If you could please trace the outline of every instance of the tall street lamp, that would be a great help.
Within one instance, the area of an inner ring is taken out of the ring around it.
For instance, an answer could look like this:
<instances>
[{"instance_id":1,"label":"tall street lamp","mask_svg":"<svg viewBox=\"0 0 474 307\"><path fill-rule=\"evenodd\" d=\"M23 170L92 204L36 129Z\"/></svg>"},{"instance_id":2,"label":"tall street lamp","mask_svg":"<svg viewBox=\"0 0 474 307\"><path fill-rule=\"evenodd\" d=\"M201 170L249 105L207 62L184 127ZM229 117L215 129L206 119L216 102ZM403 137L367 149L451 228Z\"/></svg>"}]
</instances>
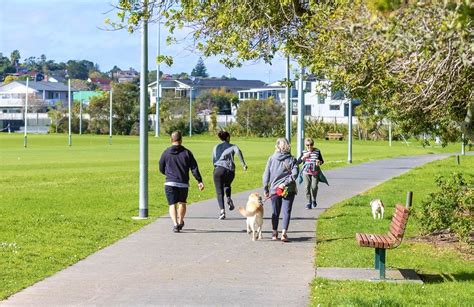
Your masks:
<instances>
[{"instance_id":1,"label":"tall street lamp","mask_svg":"<svg viewBox=\"0 0 474 307\"><path fill-rule=\"evenodd\" d=\"M26 149L27 145L27 123L28 105L28 101L29 83L29 77L27 77L26 82L26 90L25 103L24 120L25 124L24 129L25 129L24 134L24 146Z\"/></svg>"},{"instance_id":2,"label":"tall street lamp","mask_svg":"<svg viewBox=\"0 0 474 307\"><path fill-rule=\"evenodd\" d=\"M160 65L159 61L157 61L156 74L156 102L155 106L156 110L155 134L155 137L159 137L160 133L160 78L159 74L160 70ZM160 35L161 29L160 18L158 21L158 27L157 48L157 59L160 55Z\"/></svg>"},{"instance_id":3,"label":"tall street lamp","mask_svg":"<svg viewBox=\"0 0 474 307\"><path fill-rule=\"evenodd\" d=\"M71 123L72 125L71 116L72 112L71 111L71 81L69 77L68 78L68 145L71 146L72 144Z\"/></svg>"},{"instance_id":4,"label":"tall street lamp","mask_svg":"<svg viewBox=\"0 0 474 307\"><path fill-rule=\"evenodd\" d=\"M191 138L192 134L192 97L193 87L191 87L190 90L189 108L189 135Z\"/></svg>"},{"instance_id":5,"label":"tall street lamp","mask_svg":"<svg viewBox=\"0 0 474 307\"><path fill-rule=\"evenodd\" d=\"M137 219L148 219L148 122L147 118L148 114L148 95L147 91L148 77L148 21L144 17L142 21L141 38L141 61L140 84L140 113L139 126L140 130L139 171L139 215Z\"/></svg>"}]
</instances>

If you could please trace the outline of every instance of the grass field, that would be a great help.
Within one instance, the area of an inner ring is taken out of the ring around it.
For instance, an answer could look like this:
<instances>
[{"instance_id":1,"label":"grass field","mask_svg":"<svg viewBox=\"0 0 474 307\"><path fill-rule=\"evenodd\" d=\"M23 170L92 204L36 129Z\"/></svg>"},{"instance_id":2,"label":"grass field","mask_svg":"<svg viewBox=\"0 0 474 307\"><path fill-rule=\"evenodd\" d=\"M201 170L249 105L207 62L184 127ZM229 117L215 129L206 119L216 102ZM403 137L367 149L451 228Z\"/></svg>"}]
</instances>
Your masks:
<instances>
[{"instance_id":1,"label":"grass field","mask_svg":"<svg viewBox=\"0 0 474 307\"><path fill-rule=\"evenodd\" d=\"M67 135L29 135L28 148L23 148L23 134L0 134L0 159L1 165L0 190L0 300L72 264L98 250L133 232L167 212L167 207L163 191L164 178L157 170L158 157L169 144L168 137L149 138L149 209L150 219L142 221L131 220L138 212L139 145L137 137L114 137L112 146L108 144L108 136L73 135L72 146L67 147ZM245 173L238 167L233 187L235 192L261 187L261 176L267 159L274 149L274 139L248 138L232 138L232 142L240 146L250 169ZM353 163L404 155L459 151L460 145L453 145L446 148L436 147L424 148L413 142L410 146L395 141L391 147L385 142L354 142ZM184 145L192 150L198 161L207 188L199 193L195 185L190 190L189 201L194 202L215 197L212 179L211 151L218 142L217 137L203 136L184 138ZM345 166L347 158L347 144L339 141L317 141L316 145L321 149L327 162L325 168Z\"/></svg>"},{"instance_id":2,"label":"grass field","mask_svg":"<svg viewBox=\"0 0 474 307\"><path fill-rule=\"evenodd\" d=\"M330 281L318 278L312 283L312 305L385 306L425 305L432 306L472 306L474 289L474 262L452 247L438 246L409 239L419 235L419 226L415 218L410 217L404 241L397 249L387 251L387 267L415 269L424 279L425 284L397 284L391 283ZM317 253L315 262L318 267L350 267L373 268L374 248L358 248L355 238L355 232L382 233L387 232L396 202L404 202L406 191L414 191L413 207L417 207L426 196L437 189L434 179L437 175L449 176L453 171L462 172L469 181L474 185L474 156L462 157L460 166L456 164L453 157L416 168L377 187L368 192L345 201L331 208L319 217L317 229ZM368 203L374 198L381 198L385 205L385 218L381 221L373 221Z\"/></svg>"}]
</instances>

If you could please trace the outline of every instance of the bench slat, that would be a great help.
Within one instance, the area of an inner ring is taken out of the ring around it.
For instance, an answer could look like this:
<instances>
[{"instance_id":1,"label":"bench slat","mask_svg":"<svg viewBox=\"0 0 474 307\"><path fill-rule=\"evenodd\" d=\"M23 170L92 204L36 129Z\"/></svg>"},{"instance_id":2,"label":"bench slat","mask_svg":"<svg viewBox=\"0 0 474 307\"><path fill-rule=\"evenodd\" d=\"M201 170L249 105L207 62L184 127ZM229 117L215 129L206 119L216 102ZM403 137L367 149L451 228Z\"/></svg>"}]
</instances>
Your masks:
<instances>
[{"instance_id":1,"label":"bench slat","mask_svg":"<svg viewBox=\"0 0 474 307\"><path fill-rule=\"evenodd\" d=\"M405 229L407 220L404 221L406 222L400 221L394 218L392 221L391 225L397 226L398 227L402 229Z\"/></svg>"},{"instance_id":2,"label":"bench slat","mask_svg":"<svg viewBox=\"0 0 474 307\"><path fill-rule=\"evenodd\" d=\"M384 241L385 247L386 248L390 248L392 246L391 242L387 236L385 235L381 235L382 240Z\"/></svg>"},{"instance_id":3,"label":"bench slat","mask_svg":"<svg viewBox=\"0 0 474 307\"><path fill-rule=\"evenodd\" d=\"M385 246L384 242L381 237L381 235L377 234L375 234L373 235L374 239L374 244L376 248L385 248Z\"/></svg>"}]
</instances>

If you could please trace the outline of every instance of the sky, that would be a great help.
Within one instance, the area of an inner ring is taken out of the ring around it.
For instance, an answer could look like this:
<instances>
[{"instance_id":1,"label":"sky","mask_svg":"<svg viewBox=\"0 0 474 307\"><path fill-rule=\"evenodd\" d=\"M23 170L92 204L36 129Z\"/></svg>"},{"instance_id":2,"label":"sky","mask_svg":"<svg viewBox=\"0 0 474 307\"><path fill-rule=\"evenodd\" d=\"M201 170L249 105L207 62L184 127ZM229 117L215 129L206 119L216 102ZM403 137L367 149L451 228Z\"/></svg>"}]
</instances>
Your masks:
<instances>
[{"instance_id":1,"label":"sky","mask_svg":"<svg viewBox=\"0 0 474 307\"><path fill-rule=\"evenodd\" d=\"M42 54L58 63L70 60L88 60L98 64L101 71L109 71L115 65L125 70L131 67L139 71L140 63L140 32L131 34L125 30L115 31L109 31L101 29L107 27L104 22L107 17L116 21L116 12L111 5L116 4L117 0L0 0L0 52L5 56L9 57L12 51L16 49L20 51L21 61L32 56L38 57ZM209 75L217 77L224 75L234 77L238 79L259 80L269 83L285 78L286 62L283 58L277 58L271 66L262 62L246 62L242 67L230 69L219 63L219 57L203 58ZM200 54L193 47L186 31L177 33L179 44L167 45L165 39L167 32L162 26L160 44L161 54L173 56L175 62L170 68L162 63L160 70L168 74L186 72L190 74L198 61ZM148 33L149 53L149 70L156 70L156 62L158 34L158 24L150 24Z\"/></svg>"}]
</instances>

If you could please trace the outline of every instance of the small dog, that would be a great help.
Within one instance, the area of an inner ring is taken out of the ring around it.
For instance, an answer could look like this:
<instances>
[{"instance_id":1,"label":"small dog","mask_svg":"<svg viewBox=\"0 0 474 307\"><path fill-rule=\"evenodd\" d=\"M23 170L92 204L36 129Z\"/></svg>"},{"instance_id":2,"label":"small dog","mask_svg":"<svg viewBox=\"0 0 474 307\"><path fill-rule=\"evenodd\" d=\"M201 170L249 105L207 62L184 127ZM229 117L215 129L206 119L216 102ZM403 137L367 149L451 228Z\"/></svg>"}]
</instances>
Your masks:
<instances>
[{"instance_id":1,"label":"small dog","mask_svg":"<svg viewBox=\"0 0 474 307\"><path fill-rule=\"evenodd\" d=\"M384 206L383 202L379 199L375 199L371 201L370 204L372 211L373 218L375 219L380 218L378 219L383 219L384 211Z\"/></svg>"},{"instance_id":2,"label":"small dog","mask_svg":"<svg viewBox=\"0 0 474 307\"><path fill-rule=\"evenodd\" d=\"M255 241L257 239L262 239L262 234L263 218L264 212L262 198L259 193L250 193L247 204L245 210L243 207L239 207L239 212L242 216L246 217L247 231L248 234L252 233L252 241Z\"/></svg>"}]
</instances>

